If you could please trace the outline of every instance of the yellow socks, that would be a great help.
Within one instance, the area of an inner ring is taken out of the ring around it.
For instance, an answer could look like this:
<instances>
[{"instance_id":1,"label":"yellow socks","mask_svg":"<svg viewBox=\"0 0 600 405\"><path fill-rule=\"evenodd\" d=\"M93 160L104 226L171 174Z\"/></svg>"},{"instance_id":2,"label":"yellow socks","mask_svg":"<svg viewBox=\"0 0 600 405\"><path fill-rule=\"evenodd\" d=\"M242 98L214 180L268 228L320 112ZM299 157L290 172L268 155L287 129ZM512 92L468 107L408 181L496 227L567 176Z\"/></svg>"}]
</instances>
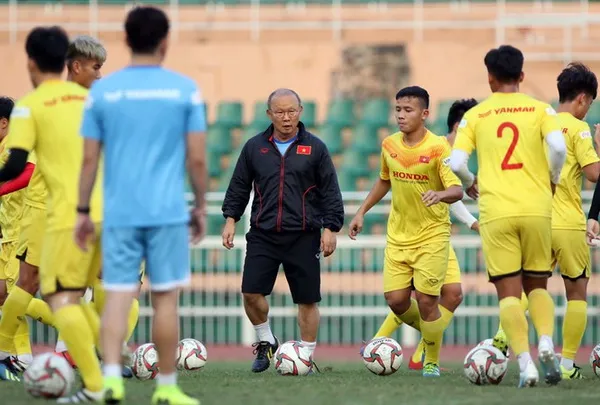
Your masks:
<instances>
[{"instance_id":1,"label":"yellow socks","mask_svg":"<svg viewBox=\"0 0 600 405\"><path fill-rule=\"evenodd\" d=\"M433 321L427 321L421 320L421 328L422 340L425 346L425 356L424 365L431 363L438 364L439 366L440 351L443 338L443 334L447 325L443 316L439 316L441 317Z\"/></svg>"},{"instance_id":2,"label":"yellow socks","mask_svg":"<svg viewBox=\"0 0 600 405\"><path fill-rule=\"evenodd\" d=\"M554 301L546 289L535 289L529 293L529 313L533 324L537 332L538 337L545 336L553 337L554 329L554 320L555 310Z\"/></svg>"},{"instance_id":3,"label":"yellow socks","mask_svg":"<svg viewBox=\"0 0 600 405\"><path fill-rule=\"evenodd\" d=\"M93 344L94 338L89 324L81 305L69 305L59 309L55 313L55 320L56 326L60 332L67 347L69 353L76 364L81 375L85 388L93 392L100 392L103 386L102 381L102 376L99 361L94 351Z\"/></svg>"},{"instance_id":4,"label":"yellow socks","mask_svg":"<svg viewBox=\"0 0 600 405\"><path fill-rule=\"evenodd\" d=\"M31 355L32 351L30 340L29 329L29 325L27 319L23 318L22 319L13 339L15 352L14 354L21 355L27 354Z\"/></svg>"},{"instance_id":5,"label":"yellow socks","mask_svg":"<svg viewBox=\"0 0 600 405\"><path fill-rule=\"evenodd\" d=\"M521 303L521 307L522 307L524 312L528 311L529 305L529 301L527 296L524 291L523 291L521 295L521 300L520 298Z\"/></svg>"},{"instance_id":6,"label":"yellow socks","mask_svg":"<svg viewBox=\"0 0 600 405\"><path fill-rule=\"evenodd\" d=\"M374 337L391 337L392 335L399 327L403 322L393 311L390 311Z\"/></svg>"},{"instance_id":7,"label":"yellow socks","mask_svg":"<svg viewBox=\"0 0 600 405\"><path fill-rule=\"evenodd\" d=\"M408 325L420 331L422 331L420 323L421 323L421 319L420 314L418 307L417 301L411 298L411 304L408 310L404 313L398 316L398 318Z\"/></svg>"},{"instance_id":8,"label":"yellow socks","mask_svg":"<svg viewBox=\"0 0 600 405\"><path fill-rule=\"evenodd\" d=\"M414 363L420 363L423 357L423 355L425 348L425 344L422 338L421 338L411 358Z\"/></svg>"},{"instance_id":9,"label":"yellow socks","mask_svg":"<svg viewBox=\"0 0 600 405\"><path fill-rule=\"evenodd\" d=\"M500 313L500 321L507 336L510 346L515 354L516 356L529 351L528 332L528 324L519 298L513 297L507 297L499 301Z\"/></svg>"},{"instance_id":10,"label":"yellow socks","mask_svg":"<svg viewBox=\"0 0 600 405\"><path fill-rule=\"evenodd\" d=\"M586 328L587 320L587 302L578 300L567 301L567 306L563 324L563 341L562 356L567 359L574 360Z\"/></svg>"},{"instance_id":11,"label":"yellow socks","mask_svg":"<svg viewBox=\"0 0 600 405\"><path fill-rule=\"evenodd\" d=\"M128 322L128 328L125 342L127 343L131 338L137 325L139 317L139 301L136 299L134 299L129 313Z\"/></svg>"},{"instance_id":12,"label":"yellow socks","mask_svg":"<svg viewBox=\"0 0 600 405\"><path fill-rule=\"evenodd\" d=\"M96 310L94 303L87 303L82 300L81 306L84 315L90 328L92 335L94 344L99 351L101 347L100 344L100 318Z\"/></svg>"},{"instance_id":13,"label":"yellow socks","mask_svg":"<svg viewBox=\"0 0 600 405\"><path fill-rule=\"evenodd\" d=\"M453 312L450 311L444 307L440 305L438 306L441 314L441 316L444 320L446 326L444 327L446 328L448 327L451 322L451 321L453 318Z\"/></svg>"},{"instance_id":14,"label":"yellow socks","mask_svg":"<svg viewBox=\"0 0 600 405\"><path fill-rule=\"evenodd\" d=\"M33 296L24 290L17 286L14 286L7 298L3 307L3 315L0 321L0 351L10 353L13 347L13 340L22 322L20 319L24 319L29 304L33 298Z\"/></svg>"},{"instance_id":15,"label":"yellow socks","mask_svg":"<svg viewBox=\"0 0 600 405\"><path fill-rule=\"evenodd\" d=\"M50 306L44 301L40 299L33 298L29 304L26 311L26 315L33 319L43 323L50 326L54 326L54 317L51 310Z\"/></svg>"}]
</instances>

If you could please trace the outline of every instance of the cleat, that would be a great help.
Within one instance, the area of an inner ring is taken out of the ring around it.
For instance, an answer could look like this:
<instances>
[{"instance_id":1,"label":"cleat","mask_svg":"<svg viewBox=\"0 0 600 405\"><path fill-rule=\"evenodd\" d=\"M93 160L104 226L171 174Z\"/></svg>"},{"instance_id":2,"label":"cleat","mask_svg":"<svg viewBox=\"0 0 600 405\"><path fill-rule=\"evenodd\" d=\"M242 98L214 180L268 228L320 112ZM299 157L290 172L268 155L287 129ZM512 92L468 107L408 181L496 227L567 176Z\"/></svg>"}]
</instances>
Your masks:
<instances>
[{"instance_id":1,"label":"cleat","mask_svg":"<svg viewBox=\"0 0 600 405\"><path fill-rule=\"evenodd\" d=\"M59 398L57 401L58 404L68 404L91 403L102 403L104 398L103 397L103 391L97 392L93 392L84 388L71 396Z\"/></svg>"},{"instance_id":2,"label":"cleat","mask_svg":"<svg viewBox=\"0 0 600 405\"><path fill-rule=\"evenodd\" d=\"M19 382L20 382L20 378L18 377L16 373L14 373L2 362L0 362L0 380L4 381Z\"/></svg>"},{"instance_id":3,"label":"cleat","mask_svg":"<svg viewBox=\"0 0 600 405\"><path fill-rule=\"evenodd\" d=\"M508 340L506 335L503 331L499 331L494 337L493 339L492 346L498 349L499 350L506 356L508 355Z\"/></svg>"},{"instance_id":4,"label":"cleat","mask_svg":"<svg viewBox=\"0 0 600 405\"><path fill-rule=\"evenodd\" d=\"M279 341L275 336L275 344L271 344L267 341L263 341L257 342L253 344L254 349L253 353L256 357L252 365L252 372L258 373L266 370L269 368L271 359L276 351L279 347Z\"/></svg>"},{"instance_id":5,"label":"cleat","mask_svg":"<svg viewBox=\"0 0 600 405\"><path fill-rule=\"evenodd\" d=\"M15 370L19 373L23 373L27 368L29 364L26 363L20 360L19 360L17 356L10 356L10 360L14 370Z\"/></svg>"},{"instance_id":6,"label":"cleat","mask_svg":"<svg viewBox=\"0 0 600 405\"><path fill-rule=\"evenodd\" d=\"M109 404L119 404L124 399L125 393L123 380L119 378L109 377L105 377L103 382L104 398L104 403Z\"/></svg>"},{"instance_id":7,"label":"cleat","mask_svg":"<svg viewBox=\"0 0 600 405\"><path fill-rule=\"evenodd\" d=\"M5 359L0 361L0 365L4 366L5 372L4 370L1 377L0 375L0 379L6 380L10 380L15 381L14 378L10 377L9 374L11 374L18 379L16 380L19 381L18 376L18 375L20 371L15 365L13 362L13 358L14 357L10 356L5 358Z\"/></svg>"},{"instance_id":8,"label":"cleat","mask_svg":"<svg viewBox=\"0 0 600 405\"><path fill-rule=\"evenodd\" d=\"M520 372L520 378L518 388L528 387L532 387L536 385L539 380L539 374L537 369L533 361L529 361L524 371Z\"/></svg>"},{"instance_id":9,"label":"cleat","mask_svg":"<svg viewBox=\"0 0 600 405\"><path fill-rule=\"evenodd\" d=\"M540 362L546 383L550 385L555 385L559 383L562 377L562 375L558 359L554 352L552 348L541 347L539 351L538 356L539 362Z\"/></svg>"},{"instance_id":10,"label":"cleat","mask_svg":"<svg viewBox=\"0 0 600 405\"><path fill-rule=\"evenodd\" d=\"M178 386L174 385L170 386L165 386L157 387L152 397L152 405L200 405L200 401L187 395L182 392Z\"/></svg>"},{"instance_id":11,"label":"cleat","mask_svg":"<svg viewBox=\"0 0 600 405\"><path fill-rule=\"evenodd\" d=\"M423 366L423 377L440 377L440 369L438 365L434 363L428 363Z\"/></svg>"},{"instance_id":12,"label":"cleat","mask_svg":"<svg viewBox=\"0 0 600 405\"><path fill-rule=\"evenodd\" d=\"M561 371L562 379L569 380L583 379L583 375L581 374L580 367L574 365L572 369L568 370L563 366L561 364L560 369Z\"/></svg>"},{"instance_id":13,"label":"cleat","mask_svg":"<svg viewBox=\"0 0 600 405\"><path fill-rule=\"evenodd\" d=\"M416 353L416 351L411 358L410 357L408 368L411 370L422 370L423 368L424 361L425 355L424 350L421 355L420 361L416 361L413 359Z\"/></svg>"},{"instance_id":14,"label":"cleat","mask_svg":"<svg viewBox=\"0 0 600 405\"><path fill-rule=\"evenodd\" d=\"M122 369L122 377L126 379L130 379L133 378L133 372L131 368L127 366L123 366Z\"/></svg>"},{"instance_id":15,"label":"cleat","mask_svg":"<svg viewBox=\"0 0 600 405\"><path fill-rule=\"evenodd\" d=\"M74 361L68 352L69 351L64 351L62 352L56 352L56 354L64 358L70 364L73 369L77 369L77 367Z\"/></svg>"}]
</instances>

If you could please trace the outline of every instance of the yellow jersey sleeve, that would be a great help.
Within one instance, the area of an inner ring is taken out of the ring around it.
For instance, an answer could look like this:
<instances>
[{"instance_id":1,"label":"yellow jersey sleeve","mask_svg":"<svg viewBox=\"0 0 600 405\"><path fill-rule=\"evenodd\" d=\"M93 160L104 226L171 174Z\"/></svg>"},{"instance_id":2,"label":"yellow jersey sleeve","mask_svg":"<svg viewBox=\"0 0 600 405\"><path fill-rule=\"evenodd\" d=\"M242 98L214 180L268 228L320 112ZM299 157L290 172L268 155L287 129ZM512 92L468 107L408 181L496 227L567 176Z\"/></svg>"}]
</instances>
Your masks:
<instances>
[{"instance_id":1,"label":"yellow jersey sleeve","mask_svg":"<svg viewBox=\"0 0 600 405\"><path fill-rule=\"evenodd\" d=\"M438 170L439 176L443 184L445 189L446 189L452 186L463 186L460 180L454 173L450 168L450 161L451 147L447 142L445 147L441 156L438 163Z\"/></svg>"},{"instance_id":2,"label":"yellow jersey sleeve","mask_svg":"<svg viewBox=\"0 0 600 405\"><path fill-rule=\"evenodd\" d=\"M583 123L581 128L573 139L573 151L579 165L582 168L590 164L598 162L600 160L594 148L593 141L590 129L588 123Z\"/></svg>"},{"instance_id":3,"label":"yellow jersey sleeve","mask_svg":"<svg viewBox=\"0 0 600 405\"><path fill-rule=\"evenodd\" d=\"M30 152L34 149L37 139L37 134L35 120L32 107L25 101L21 102L17 102L11 114L9 132L6 149L22 149Z\"/></svg>"},{"instance_id":4,"label":"yellow jersey sleeve","mask_svg":"<svg viewBox=\"0 0 600 405\"><path fill-rule=\"evenodd\" d=\"M28 156L28 158L27 162L35 165L36 163L37 165L37 159L36 155L34 151L31 151Z\"/></svg>"},{"instance_id":5,"label":"yellow jersey sleeve","mask_svg":"<svg viewBox=\"0 0 600 405\"><path fill-rule=\"evenodd\" d=\"M475 126L474 117L467 113L463 118L459 124L458 129L457 135L453 146L455 150L456 149L461 150L465 152L470 155L476 147Z\"/></svg>"},{"instance_id":6,"label":"yellow jersey sleeve","mask_svg":"<svg viewBox=\"0 0 600 405\"><path fill-rule=\"evenodd\" d=\"M540 124L542 138L544 138L550 133L554 131L561 132L561 127L556 111L549 105L545 105L545 109L542 109L541 126Z\"/></svg>"},{"instance_id":7,"label":"yellow jersey sleeve","mask_svg":"<svg viewBox=\"0 0 600 405\"><path fill-rule=\"evenodd\" d=\"M383 180L390 180L389 172L389 168L387 164L384 152L382 147L382 150L380 160L380 178Z\"/></svg>"}]
</instances>

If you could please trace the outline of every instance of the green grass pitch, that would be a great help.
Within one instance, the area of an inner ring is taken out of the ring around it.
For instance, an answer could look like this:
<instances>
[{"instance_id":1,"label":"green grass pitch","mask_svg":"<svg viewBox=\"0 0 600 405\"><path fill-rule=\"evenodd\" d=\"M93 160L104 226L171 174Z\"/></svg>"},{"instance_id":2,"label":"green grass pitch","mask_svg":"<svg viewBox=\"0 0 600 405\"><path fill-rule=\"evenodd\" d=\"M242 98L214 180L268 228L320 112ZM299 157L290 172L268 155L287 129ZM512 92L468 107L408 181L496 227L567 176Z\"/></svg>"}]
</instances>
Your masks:
<instances>
[{"instance_id":1,"label":"green grass pitch","mask_svg":"<svg viewBox=\"0 0 600 405\"><path fill-rule=\"evenodd\" d=\"M250 373L250 362L241 363L209 361L203 371L180 374L179 382L186 392L200 399L203 405L376 405L399 404L422 405L474 404L491 405L495 404L560 405L589 402L600 398L600 379L596 378L588 366L583 371L586 379L577 381L563 381L557 386L551 387L542 382L537 387L517 390L518 371L516 362L511 362L511 366L503 382L498 386L475 386L466 381L459 363L443 364L449 369L438 379L424 379L419 372L407 370L406 357L401 370L390 376L382 377L371 374L360 361L349 363L320 363L320 367L331 366L332 370L318 375L302 377L285 377L277 375L272 368L261 374ZM35 400L26 393L20 383L0 382L1 403L8 405L31 405L52 403L44 400ZM155 382L131 380L127 384L127 404L136 405L149 404Z\"/></svg>"}]
</instances>

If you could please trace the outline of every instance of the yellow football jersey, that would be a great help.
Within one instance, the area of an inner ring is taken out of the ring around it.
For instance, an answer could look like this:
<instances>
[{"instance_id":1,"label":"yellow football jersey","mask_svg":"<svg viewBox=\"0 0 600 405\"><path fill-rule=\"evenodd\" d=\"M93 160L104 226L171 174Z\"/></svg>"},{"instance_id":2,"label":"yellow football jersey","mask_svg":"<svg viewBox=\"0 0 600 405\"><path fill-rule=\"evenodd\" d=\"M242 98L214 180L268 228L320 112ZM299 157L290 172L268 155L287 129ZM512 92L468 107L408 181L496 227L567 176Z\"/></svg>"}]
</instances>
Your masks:
<instances>
[{"instance_id":1,"label":"yellow football jersey","mask_svg":"<svg viewBox=\"0 0 600 405\"><path fill-rule=\"evenodd\" d=\"M555 229L586 230L586 218L582 208L581 190L582 186L582 168L590 164L600 161L594 147L591 132L588 124L576 118L567 112L557 114L561 125L567 149L566 161L561 171L560 182L557 186L553 201L552 228Z\"/></svg>"},{"instance_id":2,"label":"yellow football jersey","mask_svg":"<svg viewBox=\"0 0 600 405\"><path fill-rule=\"evenodd\" d=\"M25 204L27 204L37 208L44 209L46 208L47 191L45 183L41 173L37 166L36 167L33 173L26 191L25 196Z\"/></svg>"},{"instance_id":3,"label":"yellow football jersey","mask_svg":"<svg viewBox=\"0 0 600 405\"><path fill-rule=\"evenodd\" d=\"M0 228L2 232L2 243L15 241L19 239L20 223L23 211L24 198L27 192L27 188L24 189L7 194L1 197L0 212ZM4 165L8 159L9 153L8 149L6 148L7 136L0 143L0 165ZM28 156L28 162L35 164L35 156L33 153Z\"/></svg>"},{"instance_id":4,"label":"yellow football jersey","mask_svg":"<svg viewBox=\"0 0 600 405\"><path fill-rule=\"evenodd\" d=\"M44 82L36 89L17 102L12 112L7 148L35 151L38 164L36 168L40 173L49 193L47 204L48 219L47 230L54 230L74 227L76 219L76 207L78 203L78 187L83 155L83 139L80 135L80 127L87 90L75 83L56 80ZM100 222L102 217L102 197L101 193L102 173L99 171L91 202L92 221Z\"/></svg>"},{"instance_id":5,"label":"yellow football jersey","mask_svg":"<svg viewBox=\"0 0 600 405\"><path fill-rule=\"evenodd\" d=\"M550 171L546 155L545 135L561 129L554 110L551 106L521 93L493 93L490 97L468 111L459 125L458 133L453 148L470 153L476 148L479 167L478 172L480 223L484 223L497 219L515 216L537 216L552 217L552 200Z\"/></svg>"},{"instance_id":6,"label":"yellow football jersey","mask_svg":"<svg viewBox=\"0 0 600 405\"><path fill-rule=\"evenodd\" d=\"M400 248L413 248L439 241L449 240L450 234L449 204L440 203L427 208L422 201L422 194L429 190L441 191L451 186L461 186L461 182L449 168L449 158L451 149L445 138L436 135L428 131L424 138L418 145L408 146L403 142L403 133L399 132L385 138L382 144L381 165L380 178L391 181L392 205L387 227L387 242Z\"/></svg>"}]
</instances>

